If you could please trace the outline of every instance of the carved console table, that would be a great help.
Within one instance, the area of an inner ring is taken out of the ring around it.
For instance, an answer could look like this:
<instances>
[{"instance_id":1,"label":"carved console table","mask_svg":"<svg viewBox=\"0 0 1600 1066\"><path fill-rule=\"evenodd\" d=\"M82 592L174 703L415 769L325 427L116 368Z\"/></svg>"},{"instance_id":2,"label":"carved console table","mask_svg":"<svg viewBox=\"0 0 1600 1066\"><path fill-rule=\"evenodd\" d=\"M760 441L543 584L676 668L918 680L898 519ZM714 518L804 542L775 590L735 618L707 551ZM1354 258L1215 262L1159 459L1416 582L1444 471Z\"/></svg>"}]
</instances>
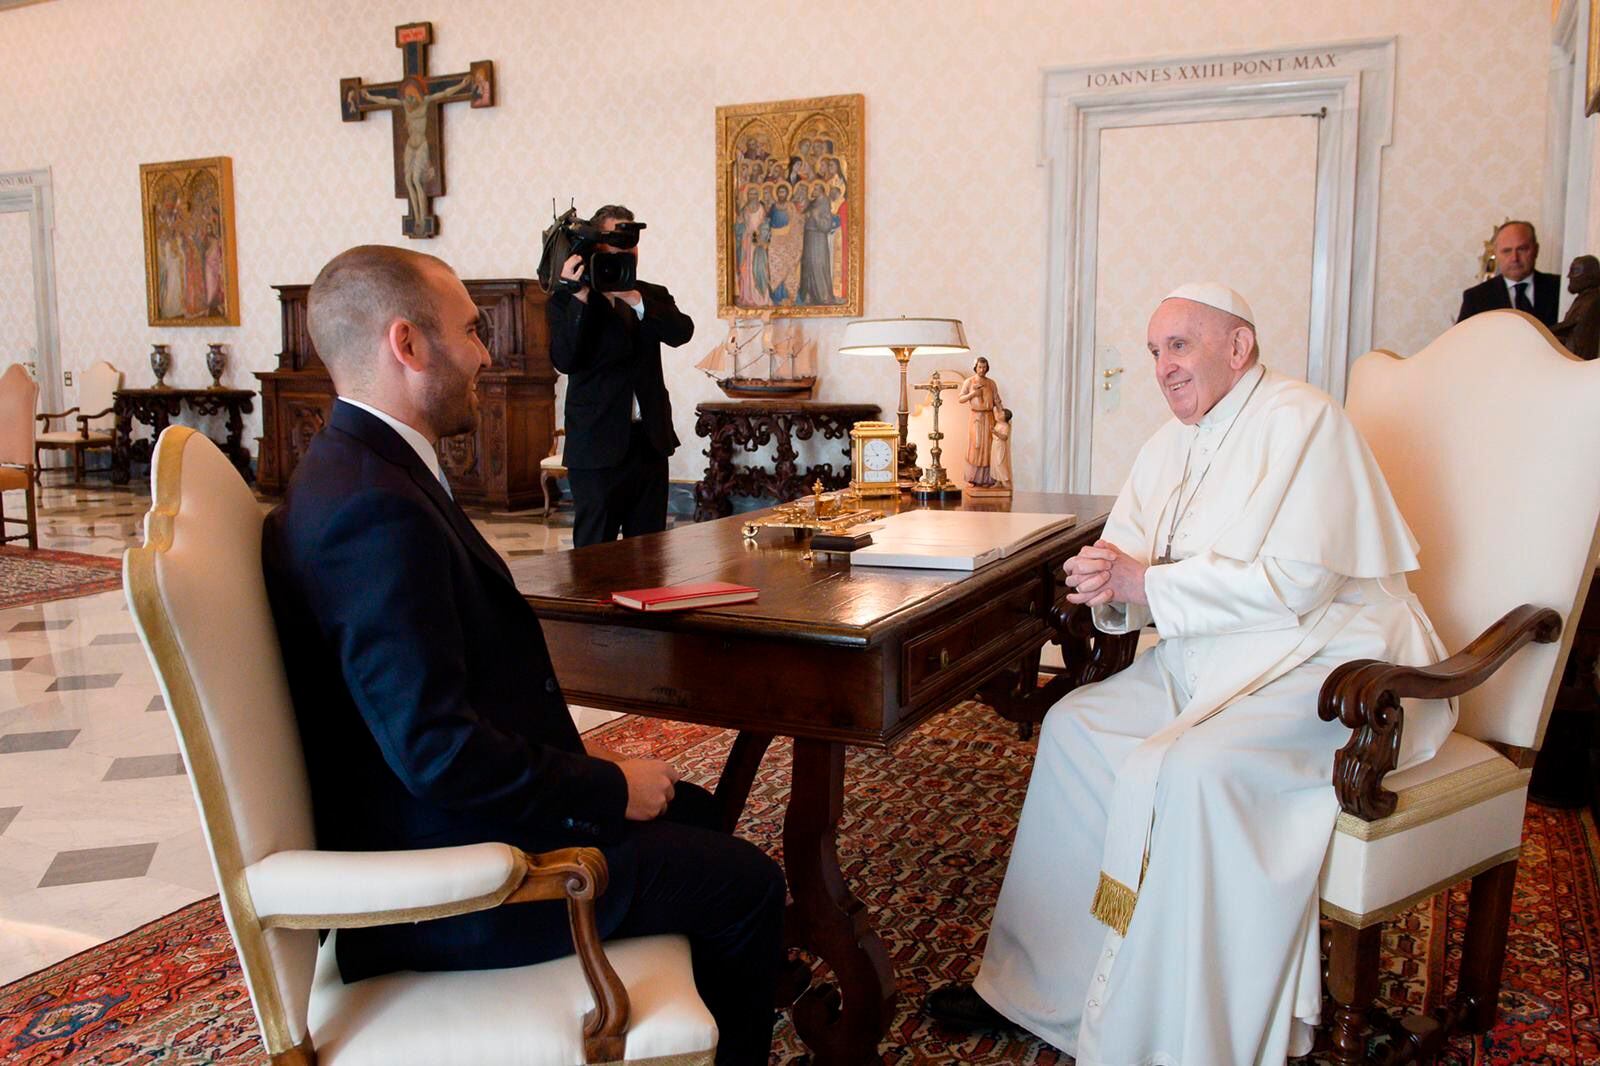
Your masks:
<instances>
[{"instance_id":1,"label":"carved console table","mask_svg":"<svg viewBox=\"0 0 1600 1066\"><path fill-rule=\"evenodd\" d=\"M695 521L724 517L732 513L732 495L775 497L780 501L790 501L810 491L813 483L820 478L827 489L843 488L850 479L848 430L857 422L877 419L881 409L876 405L801 401L763 400L738 402L709 402L696 405L696 435L709 439L707 472L694 489ZM824 440L843 440L843 461L837 470L831 461L799 470L794 440L808 440L819 433ZM770 471L760 465L736 466L733 461L736 449L752 452L774 444L774 466Z\"/></svg>"},{"instance_id":2,"label":"carved console table","mask_svg":"<svg viewBox=\"0 0 1600 1066\"><path fill-rule=\"evenodd\" d=\"M185 407L201 417L227 412L227 440L217 443L246 480L251 481L250 456L242 441L243 415L252 412L255 394L252 390L208 387L196 388L161 387L115 390L113 402L115 425L112 450L112 482L125 485L130 479L131 459L149 461L153 441ZM132 441L132 431L135 420L151 427L151 438Z\"/></svg>"}]
</instances>

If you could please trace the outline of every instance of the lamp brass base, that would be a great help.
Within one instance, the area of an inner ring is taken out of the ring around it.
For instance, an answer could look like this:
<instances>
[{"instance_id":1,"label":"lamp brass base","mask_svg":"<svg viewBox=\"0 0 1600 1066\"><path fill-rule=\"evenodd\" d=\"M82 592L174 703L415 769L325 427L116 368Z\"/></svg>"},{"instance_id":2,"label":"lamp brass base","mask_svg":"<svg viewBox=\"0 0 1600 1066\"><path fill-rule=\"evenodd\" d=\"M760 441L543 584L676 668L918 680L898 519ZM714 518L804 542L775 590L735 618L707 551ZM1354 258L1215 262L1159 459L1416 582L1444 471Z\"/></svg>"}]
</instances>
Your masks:
<instances>
[{"instance_id":1,"label":"lamp brass base","mask_svg":"<svg viewBox=\"0 0 1600 1066\"><path fill-rule=\"evenodd\" d=\"M937 500L957 500L961 498L963 492L956 484L947 482L941 485L929 485L918 482L912 486L911 491L914 498L924 501Z\"/></svg>"}]
</instances>

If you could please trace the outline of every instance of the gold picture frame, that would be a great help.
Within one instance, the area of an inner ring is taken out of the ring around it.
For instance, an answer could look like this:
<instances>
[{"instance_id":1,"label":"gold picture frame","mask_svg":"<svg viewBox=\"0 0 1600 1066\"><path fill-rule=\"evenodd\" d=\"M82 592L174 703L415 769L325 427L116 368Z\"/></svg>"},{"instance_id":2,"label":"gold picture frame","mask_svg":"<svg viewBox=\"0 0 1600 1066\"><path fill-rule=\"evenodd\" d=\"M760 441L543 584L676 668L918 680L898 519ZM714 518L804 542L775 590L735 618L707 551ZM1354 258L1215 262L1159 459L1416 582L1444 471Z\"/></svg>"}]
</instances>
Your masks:
<instances>
[{"instance_id":1,"label":"gold picture frame","mask_svg":"<svg viewBox=\"0 0 1600 1066\"><path fill-rule=\"evenodd\" d=\"M1600 2L1592 2L1589 11L1589 24L1587 28L1586 101L1586 117L1600 112Z\"/></svg>"},{"instance_id":2,"label":"gold picture frame","mask_svg":"<svg viewBox=\"0 0 1600 1066\"><path fill-rule=\"evenodd\" d=\"M151 326L238 326L240 319L238 274L231 158L217 157L140 165L148 321Z\"/></svg>"},{"instance_id":3,"label":"gold picture frame","mask_svg":"<svg viewBox=\"0 0 1600 1066\"><path fill-rule=\"evenodd\" d=\"M864 95L849 95L717 107L717 260L718 314L722 317L861 317L864 304Z\"/></svg>"}]
</instances>

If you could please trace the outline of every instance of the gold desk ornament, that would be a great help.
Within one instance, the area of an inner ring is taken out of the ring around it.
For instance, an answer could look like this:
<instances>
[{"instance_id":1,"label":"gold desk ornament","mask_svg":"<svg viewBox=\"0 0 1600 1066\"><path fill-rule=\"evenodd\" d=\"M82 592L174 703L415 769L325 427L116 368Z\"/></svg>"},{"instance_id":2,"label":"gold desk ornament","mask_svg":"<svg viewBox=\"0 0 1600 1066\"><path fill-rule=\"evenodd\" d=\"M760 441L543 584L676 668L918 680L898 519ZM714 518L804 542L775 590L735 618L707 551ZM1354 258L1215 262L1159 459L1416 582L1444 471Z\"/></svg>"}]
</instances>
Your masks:
<instances>
[{"instance_id":1,"label":"gold desk ornament","mask_svg":"<svg viewBox=\"0 0 1600 1066\"><path fill-rule=\"evenodd\" d=\"M820 478L813 486L813 494L793 501L776 505L769 515L746 522L741 531L746 541L753 541L762 527L791 529L797 537L805 531L839 534L864 523L879 520L884 516L879 512L863 508L860 494L849 488L831 492L824 491Z\"/></svg>"}]
</instances>

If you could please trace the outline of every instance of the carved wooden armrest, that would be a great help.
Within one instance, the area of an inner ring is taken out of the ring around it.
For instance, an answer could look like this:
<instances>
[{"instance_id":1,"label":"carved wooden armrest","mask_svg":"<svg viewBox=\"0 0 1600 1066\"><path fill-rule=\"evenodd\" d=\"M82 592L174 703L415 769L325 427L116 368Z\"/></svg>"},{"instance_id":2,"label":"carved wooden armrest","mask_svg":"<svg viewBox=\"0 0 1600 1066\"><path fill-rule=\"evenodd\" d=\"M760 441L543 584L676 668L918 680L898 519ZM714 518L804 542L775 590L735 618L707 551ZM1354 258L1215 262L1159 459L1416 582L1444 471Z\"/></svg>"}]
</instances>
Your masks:
<instances>
[{"instance_id":1,"label":"carved wooden armrest","mask_svg":"<svg viewBox=\"0 0 1600 1066\"><path fill-rule=\"evenodd\" d=\"M603 854L596 848L570 848L536 854L522 853L528 867L522 884L505 899L505 904L566 898L570 925L577 956L596 1005L584 1018L584 1050L587 1063L619 1062L623 1059L630 1009L626 988L604 954L594 912L594 899L604 892L608 882L608 868Z\"/></svg>"},{"instance_id":2,"label":"carved wooden armrest","mask_svg":"<svg viewBox=\"0 0 1600 1066\"><path fill-rule=\"evenodd\" d=\"M596 1007L584 1017L584 1049L587 1062L613 1062L622 1060L631 1004L625 987L603 952L593 904L608 884L608 868L602 852L594 848L572 848L532 854L503 844L478 844L446 848L382 852L324 852L309 850L275 853L245 869L243 874L264 928L346 929L429 920L523 902L566 900L576 954Z\"/></svg>"},{"instance_id":3,"label":"carved wooden armrest","mask_svg":"<svg viewBox=\"0 0 1600 1066\"><path fill-rule=\"evenodd\" d=\"M1137 632L1117 634L1103 633L1094 626L1091 608L1070 603L1047 608L1045 619L1055 632L1071 682L1062 692L1107 678L1131 665L1137 650L1139 636Z\"/></svg>"},{"instance_id":4,"label":"carved wooden armrest","mask_svg":"<svg viewBox=\"0 0 1600 1066\"><path fill-rule=\"evenodd\" d=\"M37 422L43 424L47 430L49 421L55 419L63 419L79 411L79 407L75 406L62 412L56 413L51 412L39 413L35 416Z\"/></svg>"},{"instance_id":5,"label":"carved wooden armrest","mask_svg":"<svg viewBox=\"0 0 1600 1066\"><path fill-rule=\"evenodd\" d=\"M78 414L75 419L79 426L79 430L83 437L87 439L89 432L88 423L94 420L114 413L115 407L109 407L102 411L91 414Z\"/></svg>"},{"instance_id":6,"label":"carved wooden armrest","mask_svg":"<svg viewBox=\"0 0 1600 1066\"><path fill-rule=\"evenodd\" d=\"M1400 666L1372 659L1349 661L1332 670L1320 691L1318 713L1323 721L1339 720L1354 732L1351 738L1335 756L1333 782L1342 810L1368 821L1386 817L1394 811L1397 795L1381 786L1382 778L1397 765L1403 725L1402 698L1437 699L1458 696L1482 684L1527 642L1551 643L1559 638L1563 622L1556 611L1524 604L1503 616L1457 654L1429 667Z\"/></svg>"}]
</instances>

